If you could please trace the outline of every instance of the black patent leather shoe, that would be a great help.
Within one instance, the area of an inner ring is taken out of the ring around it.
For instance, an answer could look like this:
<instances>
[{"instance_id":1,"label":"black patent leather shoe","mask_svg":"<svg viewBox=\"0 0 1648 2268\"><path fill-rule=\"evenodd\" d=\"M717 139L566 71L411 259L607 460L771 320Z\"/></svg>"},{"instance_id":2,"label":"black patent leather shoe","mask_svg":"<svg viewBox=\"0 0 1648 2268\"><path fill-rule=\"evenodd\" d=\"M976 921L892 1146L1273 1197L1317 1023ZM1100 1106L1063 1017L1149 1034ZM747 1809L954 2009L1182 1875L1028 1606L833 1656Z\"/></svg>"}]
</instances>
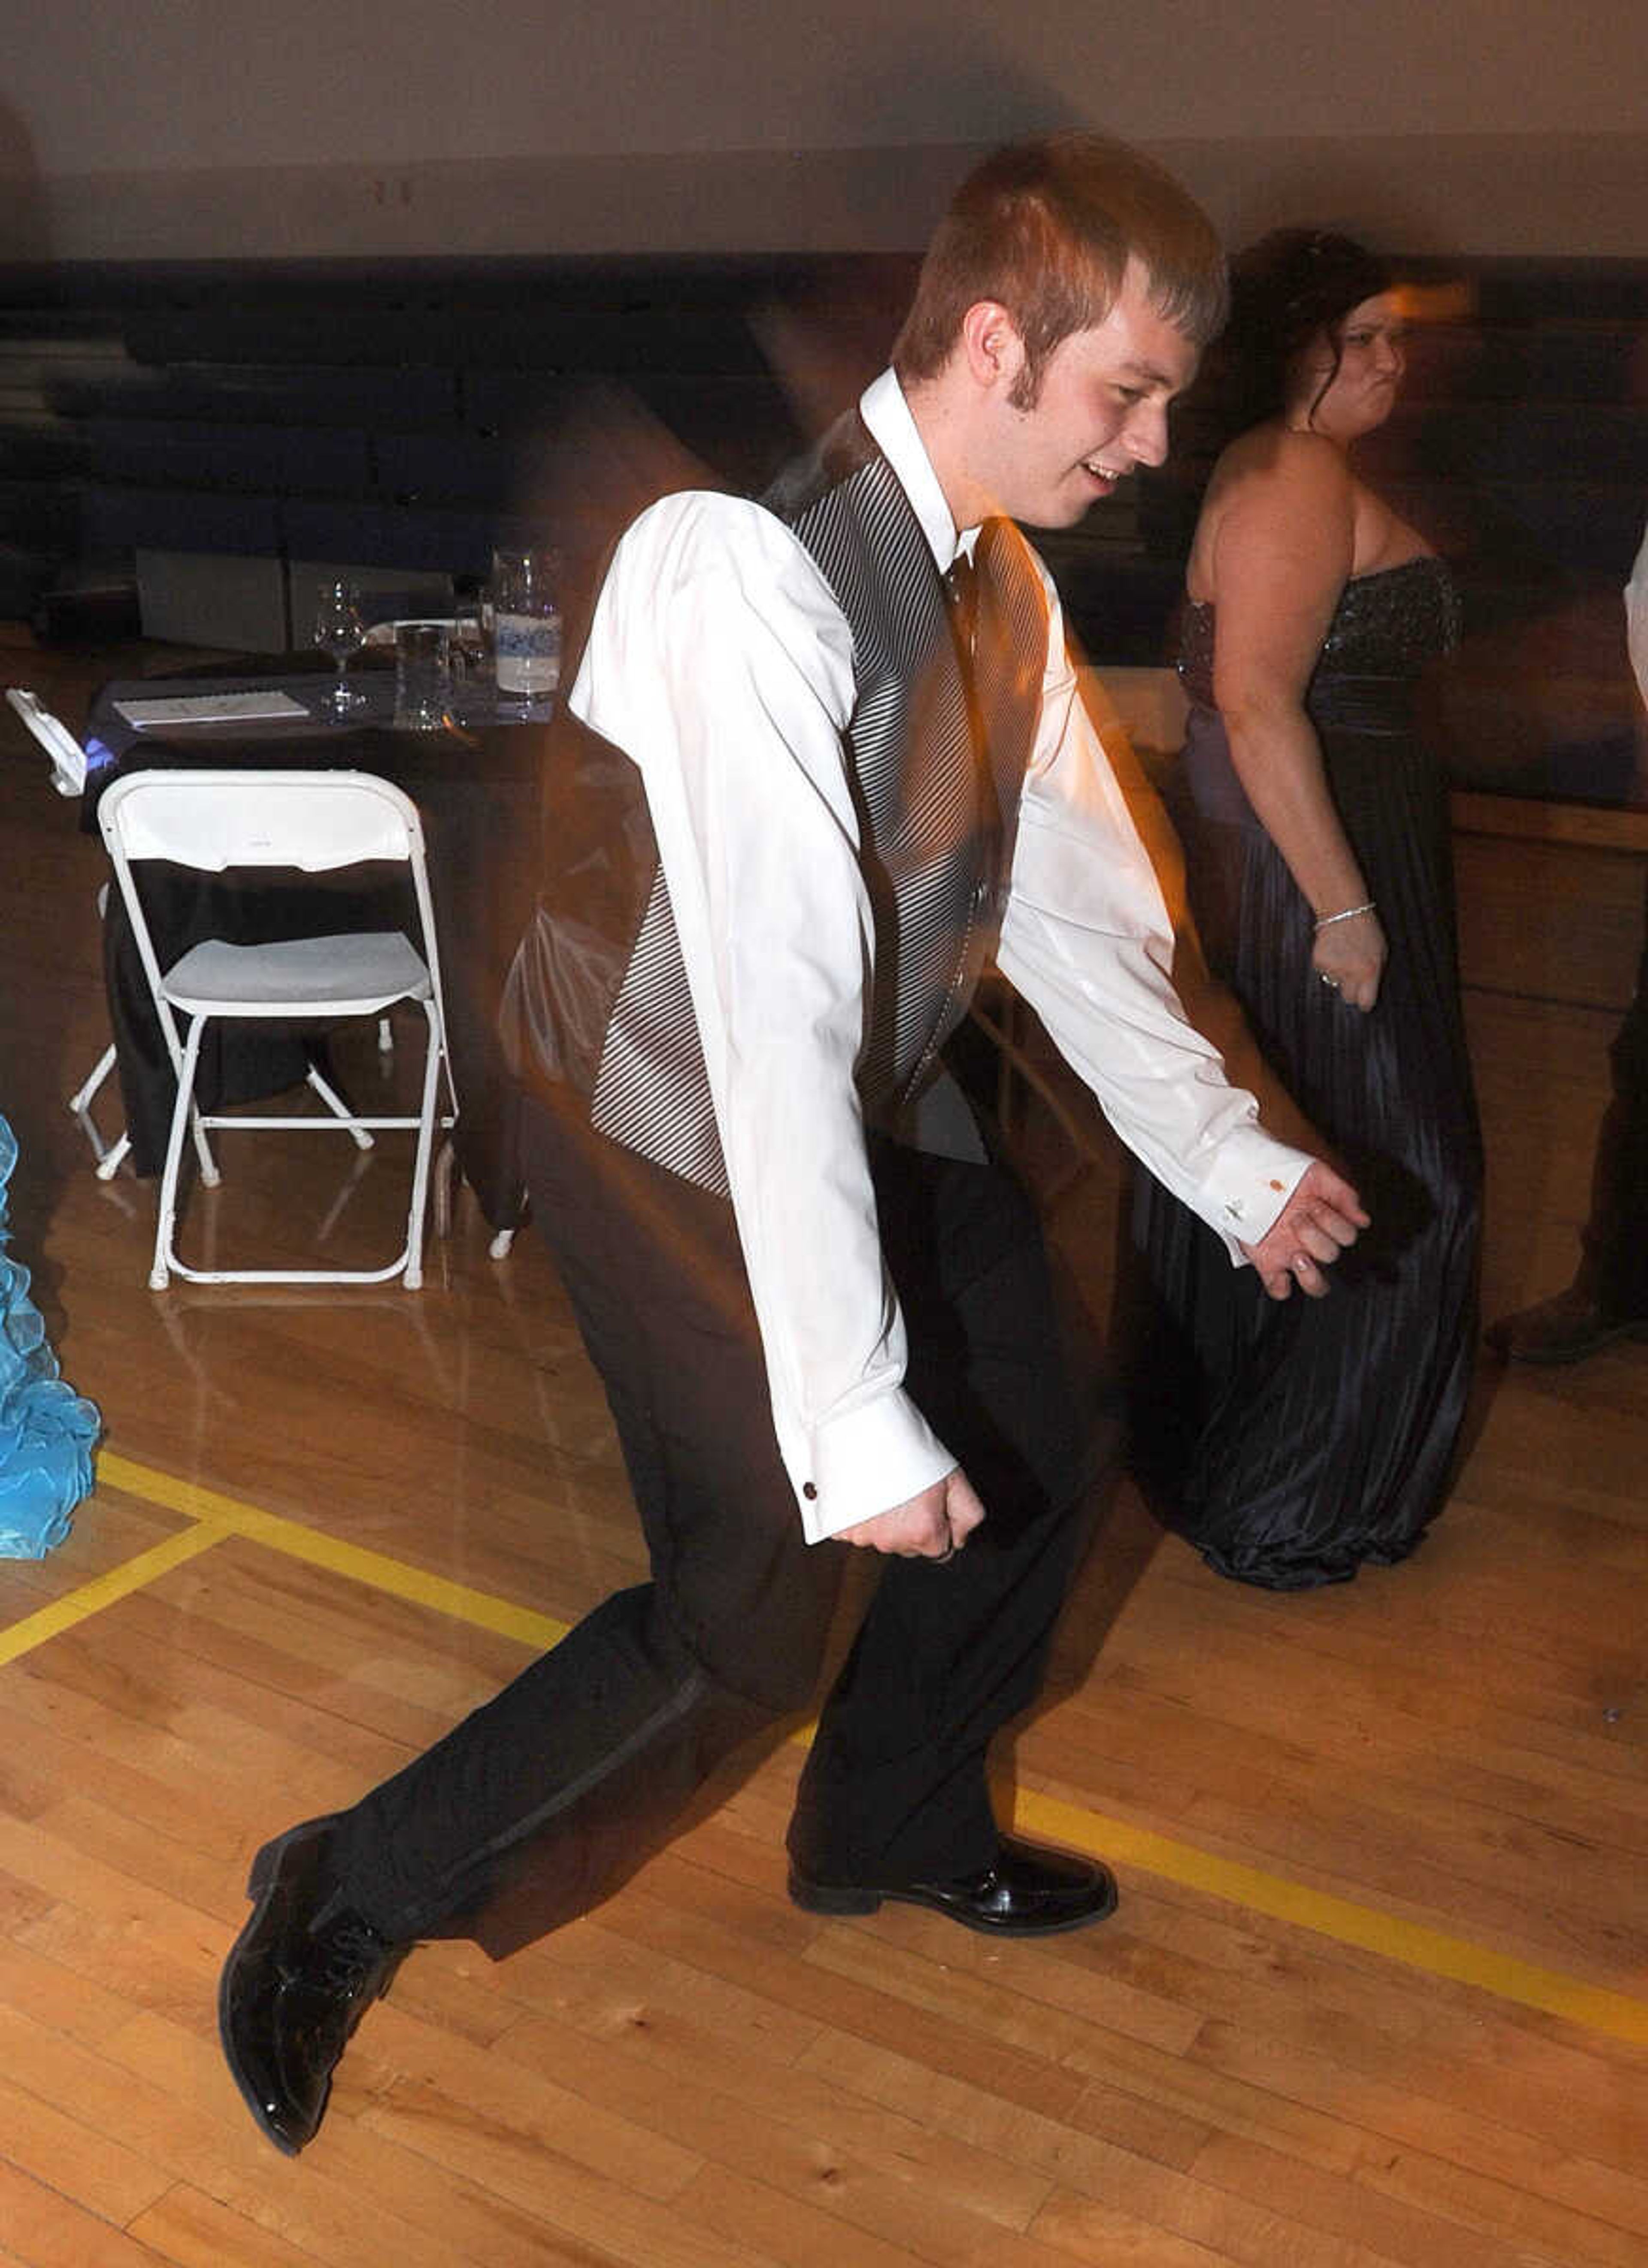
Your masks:
<instances>
[{"instance_id":1,"label":"black patent leather shoe","mask_svg":"<svg viewBox=\"0 0 1648 2268\"><path fill-rule=\"evenodd\" d=\"M1114 1877L1101 1863L1003 1837L993 1865L979 1873L948 1881L849 1885L811 1879L791 1866L788 1889L792 1901L810 1912L838 1916L870 1914L888 1900L928 1907L979 1933L1002 1937L1037 1937L1077 1929L1105 1918L1116 1909L1117 1893Z\"/></svg>"},{"instance_id":2,"label":"black patent leather shoe","mask_svg":"<svg viewBox=\"0 0 1648 2268\"><path fill-rule=\"evenodd\" d=\"M294 2155L313 2138L324 2113L334 2068L365 2008L385 1992L406 1948L392 1945L360 1917L346 1911L324 1911L330 1888L325 1869L334 1818L323 1817L298 1824L265 1846L254 1859L247 1887L254 1907L225 1964L219 1990L219 2035L232 2073L258 2125L280 2150Z\"/></svg>"}]
</instances>

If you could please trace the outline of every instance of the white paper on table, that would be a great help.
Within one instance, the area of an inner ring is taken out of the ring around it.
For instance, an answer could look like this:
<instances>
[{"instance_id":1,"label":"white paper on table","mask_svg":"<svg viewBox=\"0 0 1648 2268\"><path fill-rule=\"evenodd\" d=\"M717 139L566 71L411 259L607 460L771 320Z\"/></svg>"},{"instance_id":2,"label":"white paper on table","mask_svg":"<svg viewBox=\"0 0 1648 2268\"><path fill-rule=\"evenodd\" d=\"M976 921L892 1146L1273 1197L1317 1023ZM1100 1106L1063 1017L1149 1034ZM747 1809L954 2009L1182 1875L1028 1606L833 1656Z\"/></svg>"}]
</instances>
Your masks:
<instances>
[{"instance_id":1,"label":"white paper on table","mask_svg":"<svg viewBox=\"0 0 1648 2268\"><path fill-rule=\"evenodd\" d=\"M124 701L113 703L116 714L136 727L300 718L310 714L302 703L285 693L273 690L221 693L187 696Z\"/></svg>"}]
</instances>

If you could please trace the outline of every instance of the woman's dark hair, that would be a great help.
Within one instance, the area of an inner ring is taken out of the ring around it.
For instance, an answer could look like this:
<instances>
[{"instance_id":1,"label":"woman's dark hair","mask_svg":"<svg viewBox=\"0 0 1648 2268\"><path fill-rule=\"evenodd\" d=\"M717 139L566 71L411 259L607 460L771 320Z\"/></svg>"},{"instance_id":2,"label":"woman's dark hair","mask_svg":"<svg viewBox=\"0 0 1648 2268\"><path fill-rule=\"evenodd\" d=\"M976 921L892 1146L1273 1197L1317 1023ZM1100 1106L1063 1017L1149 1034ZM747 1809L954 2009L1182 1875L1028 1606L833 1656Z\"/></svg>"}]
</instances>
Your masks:
<instances>
[{"instance_id":1,"label":"woman's dark hair","mask_svg":"<svg viewBox=\"0 0 1648 2268\"><path fill-rule=\"evenodd\" d=\"M1392 289L1394 279L1384 261L1348 236L1328 232L1291 229L1272 232L1240 254L1232 265L1232 319L1218 348L1222 396L1232 434L1277 413L1284 405L1295 357L1320 334L1327 334L1333 362L1315 398L1319 402L1337 374L1341 352L1335 328L1350 309Z\"/></svg>"}]
</instances>

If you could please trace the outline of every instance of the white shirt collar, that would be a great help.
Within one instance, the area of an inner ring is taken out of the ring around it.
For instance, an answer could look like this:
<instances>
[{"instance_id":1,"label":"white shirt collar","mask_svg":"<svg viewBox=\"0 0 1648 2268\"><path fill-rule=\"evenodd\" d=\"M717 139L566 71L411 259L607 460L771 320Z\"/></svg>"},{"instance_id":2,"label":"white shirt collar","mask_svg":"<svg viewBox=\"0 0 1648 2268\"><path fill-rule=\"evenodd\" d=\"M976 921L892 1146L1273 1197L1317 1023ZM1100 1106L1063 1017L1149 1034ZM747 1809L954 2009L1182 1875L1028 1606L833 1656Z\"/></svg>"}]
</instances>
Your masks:
<instances>
[{"instance_id":1,"label":"white shirt collar","mask_svg":"<svg viewBox=\"0 0 1648 2268\"><path fill-rule=\"evenodd\" d=\"M895 372L890 368L883 372L862 394L858 409L867 428L889 462L916 516L941 574L950 567L959 552L970 554L977 528L958 531Z\"/></svg>"}]
</instances>

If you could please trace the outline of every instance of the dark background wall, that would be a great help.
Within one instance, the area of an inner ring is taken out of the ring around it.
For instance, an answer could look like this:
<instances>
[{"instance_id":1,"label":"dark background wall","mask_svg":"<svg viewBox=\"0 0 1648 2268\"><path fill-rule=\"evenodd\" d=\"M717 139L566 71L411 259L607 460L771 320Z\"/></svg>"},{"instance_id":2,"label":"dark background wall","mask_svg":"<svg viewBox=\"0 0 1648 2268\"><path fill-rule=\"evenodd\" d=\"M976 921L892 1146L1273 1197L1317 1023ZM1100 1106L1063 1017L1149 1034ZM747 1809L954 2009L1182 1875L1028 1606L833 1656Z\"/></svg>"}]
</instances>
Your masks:
<instances>
[{"instance_id":1,"label":"dark background wall","mask_svg":"<svg viewBox=\"0 0 1648 2268\"><path fill-rule=\"evenodd\" d=\"M1464 734L1478 778L1616 795L1631 781L1631 713L1616 607L1648 496L1648 42L1631 0L1363 0L1363 5L1182 0L1107 13L1085 0L631 0L462 12L431 0L129 0L121 11L60 0L11 41L0 114L0 615L72 629L89 586L143 598L143 627L211 644L276 643L303 634L298 592L321 566L478 575L499 537L547 524L583 547L651 482L701 475L753 487L883 359L916 251L967 164L1004 136L1072 124L1123 133L1164 157L1237 245L1282 220L1349 226L1438 285L1401 416L1378 443L1379 478L1458 563L1466 585L1475 687ZM1101 663L1151 663L1163 657L1194 494L1196 416L1181 420L1176 464L1048 548L1075 626Z\"/></svg>"}]
</instances>

